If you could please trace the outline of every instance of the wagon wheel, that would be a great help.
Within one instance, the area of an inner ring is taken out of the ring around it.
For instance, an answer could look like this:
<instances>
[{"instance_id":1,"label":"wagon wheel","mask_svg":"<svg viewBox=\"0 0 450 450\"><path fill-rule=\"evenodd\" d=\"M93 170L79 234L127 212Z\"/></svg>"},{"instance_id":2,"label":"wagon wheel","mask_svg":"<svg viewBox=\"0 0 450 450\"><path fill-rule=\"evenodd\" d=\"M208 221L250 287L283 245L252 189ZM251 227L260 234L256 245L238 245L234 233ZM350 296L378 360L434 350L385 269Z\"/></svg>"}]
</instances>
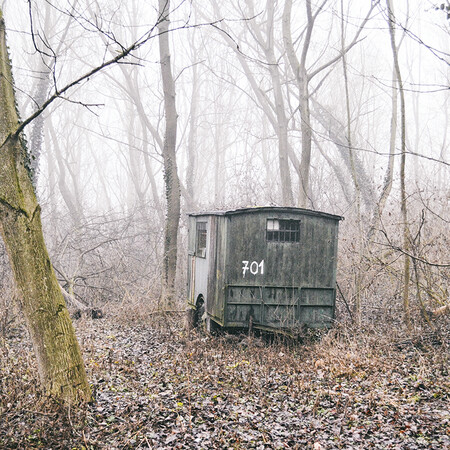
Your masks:
<instances>
[{"instance_id":1,"label":"wagon wheel","mask_svg":"<svg viewBox=\"0 0 450 450\"><path fill-rule=\"evenodd\" d=\"M194 315L194 327L198 327L201 325L203 314L204 316L205 310L205 305L204 300L202 296L200 296L197 301L195 310Z\"/></svg>"}]
</instances>

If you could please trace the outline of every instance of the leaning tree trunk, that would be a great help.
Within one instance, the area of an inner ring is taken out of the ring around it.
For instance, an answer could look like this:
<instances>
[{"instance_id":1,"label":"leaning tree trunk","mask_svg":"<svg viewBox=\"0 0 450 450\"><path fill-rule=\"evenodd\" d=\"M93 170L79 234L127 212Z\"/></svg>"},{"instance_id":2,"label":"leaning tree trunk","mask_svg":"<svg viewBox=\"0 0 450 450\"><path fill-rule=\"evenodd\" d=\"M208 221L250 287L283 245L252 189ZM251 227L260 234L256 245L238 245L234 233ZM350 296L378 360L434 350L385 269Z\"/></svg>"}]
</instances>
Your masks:
<instances>
[{"instance_id":1,"label":"leaning tree trunk","mask_svg":"<svg viewBox=\"0 0 450 450\"><path fill-rule=\"evenodd\" d=\"M0 231L5 243L20 296L20 303L32 341L42 385L46 392L70 402L77 400L89 400L91 396L81 353L67 309L47 252L43 237L40 214L40 208L32 185L30 163L24 142L14 132L20 123L15 104L15 96L13 88L11 65L6 45L5 26L0 8Z\"/></svg>"},{"instance_id":2,"label":"leaning tree trunk","mask_svg":"<svg viewBox=\"0 0 450 450\"><path fill-rule=\"evenodd\" d=\"M176 152L177 120L177 114L175 102L175 87L171 69L171 63L168 34L169 28L169 16L170 4L169 0L159 0L159 8L160 20L158 25L159 33L159 45L164 96L165 120L166 121L163 151L165 187L167 204L167 210L164 245L163 278L163 294L168 304L172 303L174 295L177 259L177 243L180 214L180 184L177 171Z\"/></svg>"}]
</instances>

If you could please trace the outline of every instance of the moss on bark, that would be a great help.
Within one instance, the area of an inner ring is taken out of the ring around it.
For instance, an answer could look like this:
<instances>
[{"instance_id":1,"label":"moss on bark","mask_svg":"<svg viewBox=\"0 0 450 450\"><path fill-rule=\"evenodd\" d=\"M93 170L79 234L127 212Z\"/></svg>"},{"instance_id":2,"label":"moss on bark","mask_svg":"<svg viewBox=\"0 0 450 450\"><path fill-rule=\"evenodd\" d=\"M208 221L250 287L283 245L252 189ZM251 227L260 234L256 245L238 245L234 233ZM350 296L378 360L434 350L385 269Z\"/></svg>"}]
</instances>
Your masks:
<instances>
[{"instance_id":1,"label":"moss on bark","mask_svg":"<svg viewBox=\"0 0 450 450\"><path fill-rule=\"evenodd\" d=\"M70 318L47 251L43 237L39 206L33 188L25 145L14 133L20 123L15 104L15 100L10 59L7 51L4 20L0 9L0 197L0 231L4 240L20 296L20 303L31 337L37 360L41 382L45 391L67 401L90 400L91 394L80 350Z\"/></svg>"}]
</instances>

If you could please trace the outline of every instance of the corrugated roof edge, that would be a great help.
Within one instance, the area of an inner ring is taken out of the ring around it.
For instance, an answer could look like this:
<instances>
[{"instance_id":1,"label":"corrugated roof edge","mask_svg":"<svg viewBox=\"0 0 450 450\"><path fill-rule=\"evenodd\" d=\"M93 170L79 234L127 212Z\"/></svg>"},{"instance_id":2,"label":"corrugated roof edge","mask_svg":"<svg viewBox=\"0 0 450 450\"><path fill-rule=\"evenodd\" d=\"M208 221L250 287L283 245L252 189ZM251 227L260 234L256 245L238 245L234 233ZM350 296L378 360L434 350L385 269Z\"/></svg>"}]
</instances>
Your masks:
<instances>
[{"instance_id":1,"label":"corrugated roof edge","mask_svg":"<svg viewBox=\"0 0 450 450\"><path fill-rule=\"evenodd\" d=\"M188 213L188 216L209 216L213 215L217 216L230 215L236 215L246 213L268 212L272 211L281 212L290 212L301 213L305 215L319 216L336 220L344 220L344 217L323 212L308 209L293 207L265 206L260 207L242 208L233 210L219 211L202 211L198 212Z\"/></svg>"}]
</instances>

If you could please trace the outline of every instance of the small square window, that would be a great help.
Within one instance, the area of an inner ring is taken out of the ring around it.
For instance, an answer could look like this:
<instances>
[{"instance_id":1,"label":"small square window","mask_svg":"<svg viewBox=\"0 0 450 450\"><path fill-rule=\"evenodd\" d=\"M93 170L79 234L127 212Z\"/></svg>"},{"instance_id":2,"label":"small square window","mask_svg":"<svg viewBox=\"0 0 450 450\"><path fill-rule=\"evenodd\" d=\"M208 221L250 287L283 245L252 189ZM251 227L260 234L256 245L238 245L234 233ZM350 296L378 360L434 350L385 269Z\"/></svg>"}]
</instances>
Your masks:
<instances>
[{"instance_id":1,"label":"small square window","mask_svg":"<svg viewBox=\"0 0 450 450\"><path fill-rule=\"evenodd\" d=\"M206 258L206 249L207 235L206 222L197 222L196 227L196 253L195 251L196 256L203 258Z\"/></svg>"},{"instance_id":2,"label":"small square window","mask_svg":"<svg viewBox=\"0 0 450 450\"><path fill-rule=\"evenodd\" d=\"M290 220L272 219L268 219L266 226L266 240L272 242L300 242L300 220Z\"/></svg>"}]
</instances>

